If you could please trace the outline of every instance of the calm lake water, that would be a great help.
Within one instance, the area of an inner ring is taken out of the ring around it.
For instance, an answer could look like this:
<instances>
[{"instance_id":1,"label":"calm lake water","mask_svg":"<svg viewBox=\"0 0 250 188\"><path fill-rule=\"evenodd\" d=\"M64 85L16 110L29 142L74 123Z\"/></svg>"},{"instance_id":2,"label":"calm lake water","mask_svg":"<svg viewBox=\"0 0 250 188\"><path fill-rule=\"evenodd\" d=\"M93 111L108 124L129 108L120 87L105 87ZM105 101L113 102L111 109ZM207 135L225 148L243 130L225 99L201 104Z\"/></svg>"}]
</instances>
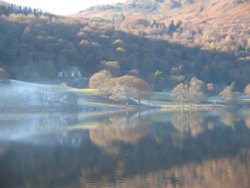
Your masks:
<instances>
[{"instance_id":1,"label":"calm lake water","mask_svg":"<svg viewBox=\"0 0 250 188\"><path fill-rule=\"evenodd\" d=\"M177 187L198 188L250 188L250 110L239 110L196 112L151 112L131 113L123 112L118 114L110 113L90 113L68 114L55 113L31 114L0 114L0 188L6 188L80 188L104 187L133 188L139 187L148 188L156 187L173 188Z\"/></svg>"}]
</instances>

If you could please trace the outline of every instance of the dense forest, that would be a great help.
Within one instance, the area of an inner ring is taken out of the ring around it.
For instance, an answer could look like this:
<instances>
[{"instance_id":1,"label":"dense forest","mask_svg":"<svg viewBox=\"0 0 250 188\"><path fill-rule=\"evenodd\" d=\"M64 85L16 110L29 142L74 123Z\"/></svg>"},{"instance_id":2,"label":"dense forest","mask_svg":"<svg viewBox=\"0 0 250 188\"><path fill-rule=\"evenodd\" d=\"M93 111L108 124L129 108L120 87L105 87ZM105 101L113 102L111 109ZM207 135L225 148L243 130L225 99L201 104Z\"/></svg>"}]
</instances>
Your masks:
<instances>
[{"instance_id":1,"label":"dense forest","mask_svg":"<svg viewBox=\"0 0 250 188\"><path fill-rule=\"evenodd\" d=\"M149 29L144 28L146 33L141 33L139 28L128 29L117 29L116 20L106 21L95 19L89 19L77 16L66 17L62 16L57 16L38 10L13 5L0 1L0 67L6 71L11 79L35 82L48 82L53 83L58 82L58 75L61 71L69 69L73 67L77 67L83 76L88 78L95 73L103 69L109 70L113 76L132 75L144 79L155 90L169 89L181 82L189 81L191 77L196 77L207 83L214 83L220 89L235 82L238 89L242 90L250 81L249 72L250 74L250 47L249 30L247 33L247 25L242 24L242 28L233 30L221 31L221 35L217 30L206 29L202 30L180 20L176 21L173 20L166 24L159 26L157 21L139 20L141 25L149 24ZM152 30L151 26L163 29L163 34L159 33L159 29Z\"/></svg>"}]
</instances>

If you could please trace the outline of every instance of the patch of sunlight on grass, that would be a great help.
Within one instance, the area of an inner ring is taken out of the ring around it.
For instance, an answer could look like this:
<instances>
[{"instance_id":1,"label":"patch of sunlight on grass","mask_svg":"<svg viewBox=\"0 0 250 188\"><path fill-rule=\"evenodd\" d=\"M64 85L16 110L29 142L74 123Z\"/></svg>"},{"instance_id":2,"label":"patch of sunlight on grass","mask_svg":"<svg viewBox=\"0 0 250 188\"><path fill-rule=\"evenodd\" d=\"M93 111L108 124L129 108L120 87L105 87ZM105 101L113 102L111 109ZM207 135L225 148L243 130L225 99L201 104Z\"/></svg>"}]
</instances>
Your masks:
<instances>
[{"instance_id":1,"label":"patch of sunlight on grass","mask_svg":"<svg viewBox=\"0 0 250 188\"><path fill-rule=\"evenodd\" d=\"M82 89L74 88L70 88L69 91L76 92L88 95L98 95L98 90L96 89L92 89L86 88Z\"/></svg>"},{"instance_id":2,"label":"patch of sunlight on grass","mask_svg":"<svg viewBox=\"0 0 250 188\"><path fill-rule=\"evenodd\" d=\"M69 127L69 130L86 130L95 129L99 127L99 124L97 122L93 122L93 123L84 124L80 124Z\"/></svg>"},{"instance_id":3,"label":"patch of sunlight on grass","mask_svg":"<svg viewBox=\"0 0 250 188\"><path fill-rule=\"evenodd\" d=\"M250 103L250 99L241 99L240 102L244 104L249 104Z\"/></svg>"}]
</instances>

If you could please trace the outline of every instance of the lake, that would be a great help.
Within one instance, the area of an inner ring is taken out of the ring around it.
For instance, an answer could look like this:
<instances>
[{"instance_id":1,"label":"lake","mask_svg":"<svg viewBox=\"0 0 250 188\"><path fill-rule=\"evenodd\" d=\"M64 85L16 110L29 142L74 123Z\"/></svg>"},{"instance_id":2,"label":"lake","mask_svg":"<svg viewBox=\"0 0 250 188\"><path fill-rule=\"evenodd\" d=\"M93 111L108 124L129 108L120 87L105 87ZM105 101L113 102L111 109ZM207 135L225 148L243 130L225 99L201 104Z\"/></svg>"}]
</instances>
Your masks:
<instances>
[{"instance_id":1,"label":"lake","mask_svg":"<svg viewBox=\"0 0 250 188\"><path fill-rule=\"evenodd\" d=\"M10 114L6 113L0 115L0 188L28 188L32 187L41 188L79 188L106 187L133 188L137 187L150 188L156 187L179 188L233 188L237 187L244 188L250 188L250 109L230 109L226 110L169 112L163 111L131 112L112 112L72 113L33 113L29 114L21 113Z\"/></svg>"}]
</instances>

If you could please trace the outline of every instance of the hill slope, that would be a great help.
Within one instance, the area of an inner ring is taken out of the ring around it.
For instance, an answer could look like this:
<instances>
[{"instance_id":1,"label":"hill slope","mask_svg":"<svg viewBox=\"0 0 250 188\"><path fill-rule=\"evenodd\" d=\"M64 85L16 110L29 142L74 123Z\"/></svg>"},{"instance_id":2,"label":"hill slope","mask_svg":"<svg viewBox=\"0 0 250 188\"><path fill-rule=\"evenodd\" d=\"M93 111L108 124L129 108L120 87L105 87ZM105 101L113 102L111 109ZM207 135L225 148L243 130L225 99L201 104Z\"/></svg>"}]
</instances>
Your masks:
<instances>
[{"instance_id":1,"label":"hill slope","mask_svg":"<svg viewBox=\"0 0 250 188\"><path fill-rule=\"evenodd\" d=\"M57 77L58 73L72 67L77 67L84 76L88 77L102 69L109 69L114 76L128 74L135 75L146 80L154 89L170 88L194 76L207 82L212 82L222 87L236 80L236 86L241 89L250 82L250 67L249 10L249 2L236 3L230 0L221 1L217 0L204 1L202 11L197 9L202 1L189 1L177 6L169 6L169 1L129 1L124 4L94 7L69 17L61 17L34 11L20 10L7 5L0 5L0 67L6 69L12 79L38 82L49 81L58 82ZM144 6L143 2L153 3L157 5L154 10ZM222 13L227 10L227 14ZM230 19L226 17L230 14Z\"/></svg>"},{"instance_id":2,"label":"hill slope","mask_svg":"<svg viewBox=\"0 0 250 188\"><path fill-rule=\"evenodd\" d=\"M249 35L250 15L250 2L247 0L168 0L129 0L125 3L111 6L101 6L83 11L78 14L74 15L74 17L96 20L106 22L111 22L114 27L119 30L135 34L140 34L152 38L160 38L190 46L199 45L207 49L211 47L211 43L217 43L212 45L216 50L230 52L238 52L238 47L250 47ZM244 55L249 56L249 49L244 49L247 51ZM234 43L231 47L226 43Z\"/></svg>"}]
</instances>

